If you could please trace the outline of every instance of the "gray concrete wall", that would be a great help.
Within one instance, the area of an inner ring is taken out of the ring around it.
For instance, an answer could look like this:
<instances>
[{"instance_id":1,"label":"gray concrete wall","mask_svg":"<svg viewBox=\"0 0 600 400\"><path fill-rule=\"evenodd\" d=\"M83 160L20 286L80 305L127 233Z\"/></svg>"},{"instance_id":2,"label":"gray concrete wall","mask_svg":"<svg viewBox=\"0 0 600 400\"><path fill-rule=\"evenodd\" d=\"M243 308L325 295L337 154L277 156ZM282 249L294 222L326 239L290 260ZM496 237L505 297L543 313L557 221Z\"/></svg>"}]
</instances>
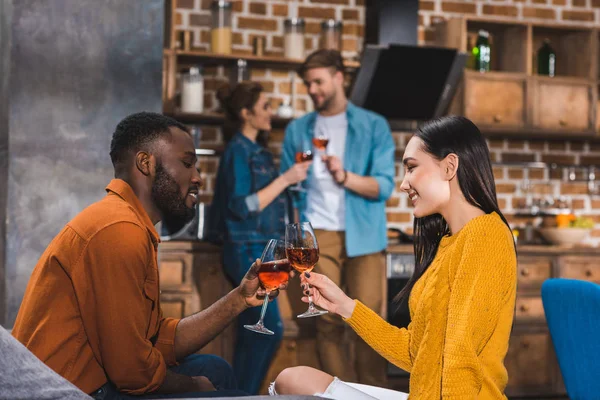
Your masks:
<instances>
[{"instance_id":1,"label":"gray concrete wall","mask_svg":"<svg viewBox=\"0 0 600 400\"><path fill-rule=\"evenodd\" d=\"M47 245L69 220L84 208L104 196L104 188L112 177L113 172L109 156L109 145L112 133L118 121L128 114L144 110L161 111L163 21L164 15L163 0L12 0L11 45L8 127L8 175L6 241L4 270L6 285L6 326L12 326L32 270ZM0 161L0 189L2 169Z\"/></svg>"}]
</instances>

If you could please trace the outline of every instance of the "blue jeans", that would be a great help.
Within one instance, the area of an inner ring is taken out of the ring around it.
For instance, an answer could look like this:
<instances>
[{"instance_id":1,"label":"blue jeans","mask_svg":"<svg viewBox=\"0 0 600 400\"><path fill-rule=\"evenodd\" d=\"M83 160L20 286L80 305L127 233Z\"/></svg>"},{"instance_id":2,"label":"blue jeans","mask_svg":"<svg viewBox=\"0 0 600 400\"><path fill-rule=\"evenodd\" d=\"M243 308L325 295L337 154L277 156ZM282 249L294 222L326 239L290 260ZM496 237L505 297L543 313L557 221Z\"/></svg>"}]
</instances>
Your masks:
<instances>
[{"instance_id":1,"label":"blue jeans","mask_svg":"<svg viewBox=\"0 0 600 400\"><path fill-rule=\"evenodd\" d=\"M280 316L277 299L269 303L264 320L264 326L274 332L273 336L264 335L247 330L242 325L254 325L260 318L261 307L250 308L238 315L237 336L233 364L233 369L240 389L252 395L258 394L262 382L283 336L283 324ZM261 256L266 243L250 243L242 245L226 243L223 248L223 259L226 273L235 284L239 284L254 261Z\"/></svg>"},{"instance_id":2,"label":"blue jeans","mask_svg":"<svg viewBox=\"0 0 600 400\"><path fill-rule=\"evenodd\" d=\"M180 398L199 398L222 397L236 397L247 396L247 393L237 390L237 384L232 370L229 364L224 360L219 357L211 355L201 355L195 354L187 357L183 360L177 366L169 367L169 370L175 373L188 376L206 376L217 390L210 392L194 392L171 394L152 394L137 396L132 396L120 393L112 383L108 383L104 385L91 396L96 400L118 400L151 399Z\"/></svg>"}]
</instances>

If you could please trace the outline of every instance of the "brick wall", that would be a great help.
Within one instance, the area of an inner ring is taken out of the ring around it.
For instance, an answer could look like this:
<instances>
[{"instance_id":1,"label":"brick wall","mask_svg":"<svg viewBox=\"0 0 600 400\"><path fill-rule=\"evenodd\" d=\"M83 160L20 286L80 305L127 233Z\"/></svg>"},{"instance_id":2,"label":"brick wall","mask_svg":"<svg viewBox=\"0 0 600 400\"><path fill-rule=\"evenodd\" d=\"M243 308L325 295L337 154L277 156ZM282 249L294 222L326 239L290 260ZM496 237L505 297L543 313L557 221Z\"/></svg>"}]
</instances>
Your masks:
<instances>
[{"instance_id":1,"label":"brick wall","mask_svg":"<svg viewBox=\"0 0 600 400\"><path fill-rule=\"evenodd\" d=\"M364 31L364 0L299 0L295 2L285 0L239 1L234 6L233 28L234 32L234 51L250 53L253 36L260 35L266 38L266 49L268 54L283 54L283 20L290 16L301 16L307 19L306 52L317 48L320 21L324 18L344 19L344 57L356 57L361 50ZM420 0L419 42L426 43L434 38L429 27L432 22L454 15L465 14L529 21L549 21L564 24L600 26L600 0L510 0L478 1ZM577 214L591 216L597 224L589 243L600 244L600 198L589 196L583 176L577 169L577 181L567 182L568 171L535 169L525 170L513 167L495 166L494 171L501 208L515 225L523 224L525 220L513 217L514 211L524 198L523 179L529 179L536 192L549 193L553 196L569 195L572 199ZM591 163L600 164L600 145L586 142L560 142L510 140L489 140L493 161L536 161L570 163L584 165ZM194 45L208 50L210 16L208 0L178 0L177 20L179 29L192 29L195 33ZM290 99L290 72L285 70L254 70L251 78L263 83L272 98L274 106ZM412 231L412 215L406 197L397 190L387 204L389 225ZM213 91L229 74L223 67L206 70L206 105L213 110L216 106ZM207 183L202 195L205 201L210 201L218 159L205 157L201 163ZM297 93L296 109L299 115L311 109L311 104L301 83L296 79ZM202 143L209 145L222 145L222 137L218 128L202 127ZM271 149L278 155L283 134L282 130L274 130L271 136ZM394 132L397 147L401 151L410 137L408 133ZM397 188L403 175L402 165L397 164Z\"/></svg>"}]
</instances>

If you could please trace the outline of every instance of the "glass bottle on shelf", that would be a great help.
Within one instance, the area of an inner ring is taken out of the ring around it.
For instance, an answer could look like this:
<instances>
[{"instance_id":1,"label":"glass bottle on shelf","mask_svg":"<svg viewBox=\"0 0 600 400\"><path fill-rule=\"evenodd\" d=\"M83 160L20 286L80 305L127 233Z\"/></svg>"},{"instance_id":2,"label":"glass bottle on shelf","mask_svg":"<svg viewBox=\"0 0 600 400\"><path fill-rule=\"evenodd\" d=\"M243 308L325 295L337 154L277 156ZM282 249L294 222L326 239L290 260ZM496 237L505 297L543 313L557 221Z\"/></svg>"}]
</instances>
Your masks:
<instances>
[{"instance_id":1,"label":"glass bottle on shelf","mask_svg":"<svg viewBox=\"0 0 600 400\"><path fill-rule=\"evenodd\" d=\"M546 38L543 42L542 46L538 50L537 54L538 68L538 74L553 77L555 76L556 68L556 54L550 45L550 40Z\"/></svg>"},{"instance_id":2,"label":"glass bottle on shelf","mask_svg":"<svg viewBox=\"0 0 600 400\"><path fill-rule=\"evenodd\" d=\"M490 72L491 54L491 49L489 41L489 32L483 30L479 30L477 40L475 45L472 50L472 52L474 59L474 69L480 72Z\"/></svg>"},{"instance_id":3,"label":"glass bottle on shelf","mask_svg":"<svg viewBox=\"0 0 600 400\"><path fill-rule=\"evenodd\" d=\"M232 50L232 5L230 1L218 0L211 3L212 24L211 35L211 50L213 53L224 54L231 54Z\"/></svg>"},{"instance_id":4,"label":"glass bottle on shelf","mask_svg":"<svg viewBox=\"0 0 600 400\"><path fill-rule=\"evenodd\" d=\"M181 111L185 113L203 113L204 86L203 77L199 66L195 66L190 68L188 73L182 75L181 104Z\"/></svg>"},{"instance_id":5,"label":"glass bottle on shelf","mask_svg":"<svg viewBox=\"0 0 600 400\"><path fill-rule=\"evenodd\" d=\"M329 19L322 22L321 27L321 31L320 48L325 49L331 49L341 51L342 49L342 35L343 25L341 21L337 21L332 19Z\"/></svg>"},{"instance_id":6,"label":"glass bottle on shelf","mask_svg":"<svg viewBox=\"0 0 600 400\"><path fill-rule=\"evenodd\" d=\"M305 23L303 18L289 18L284 21L284 55L286 58L297 59L303 59L305 51L304 40Z\"/></svg>"}]
</instances>

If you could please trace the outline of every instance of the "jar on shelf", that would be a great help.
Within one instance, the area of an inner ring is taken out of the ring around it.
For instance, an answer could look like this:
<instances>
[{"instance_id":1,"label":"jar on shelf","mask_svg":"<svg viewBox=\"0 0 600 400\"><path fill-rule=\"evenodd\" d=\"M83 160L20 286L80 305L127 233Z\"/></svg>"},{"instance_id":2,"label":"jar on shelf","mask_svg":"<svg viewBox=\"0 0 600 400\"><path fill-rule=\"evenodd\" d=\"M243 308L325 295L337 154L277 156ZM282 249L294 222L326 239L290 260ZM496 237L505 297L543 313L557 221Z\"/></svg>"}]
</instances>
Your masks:
<instances>
[{"instance_id":1,"label":"jar on shelf","mask_svg":"<svg viewBox=\"0 0 600 400\"><path fill-rule=\"evenodd\" d=\"M231 54L232 50L232 6L231 2L223 0L216 0L211 3L212 26L211 33L211 52L219 54Z\"/></svg>"},{"instance_id":2,"label":"jar on shelf","mask_svg":"<svg viewBox=\"0 0 600 400\"><path fill-rule=\"evenodd\" d=\"M284 21L284 55L286 58L297 59L303 59L305 51L304 41L305 23L304 19L300 18L289 18Z\"/></svg>"},{"instance_id":3,"label":"jar on shelf","mask_svg":"<svg viewBox=\"0 0 600 400\"><path fill-rule=\"evenodd\" d=\"M181 111L185 113L203 113L204 86L203 77L201 73L200 67L196 66L190 68L188 73L182 74L181 81Z\"/></svg>"},{"instance_id":4,"label":"jar on shelf","mask_svg":"<svg viewBox=\"0 0 600 400\"><path fill-rule=\"evenodd\" d=\"M321 33L320 48L327 49L332 49L340 51L342 50L342 35L343 25L341 21L337 21L332 19L329 19L322 22L321 27Z\"/></svg>"}]
</instances>

